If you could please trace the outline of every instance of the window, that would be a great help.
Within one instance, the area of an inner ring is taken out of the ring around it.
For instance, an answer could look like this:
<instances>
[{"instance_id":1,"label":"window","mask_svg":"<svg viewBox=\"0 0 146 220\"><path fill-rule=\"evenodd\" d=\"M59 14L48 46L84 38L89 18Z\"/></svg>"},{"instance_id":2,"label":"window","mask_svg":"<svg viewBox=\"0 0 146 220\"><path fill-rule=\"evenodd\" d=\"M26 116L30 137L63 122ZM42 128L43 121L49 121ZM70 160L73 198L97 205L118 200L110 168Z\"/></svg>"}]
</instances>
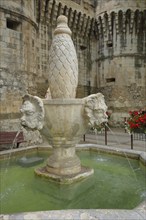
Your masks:
<instances>
[{"instance_id":1,"label":"window","mask_svg":"<svg viewBox=\"0 0 146 220\"><path fill-rule=\"evenodd\" d=\"M106 78L106 82L108 83L111 82L115 82L115 78Z\"/></svg>"},{"instance_id":2,"label":"window","mask_svg":"<svg viewBox=\"0 0 146 220\"><path fill-rule=\"evenodd\" d=\"M7 28L17 31L20 31L21 25L21 23L17 21L9 19L7 19Z\"/></svg>"},{"instance_id":3,"label":"window","mask_svg":"<svg viewBox=\"0 0 146 220\"><path fill-rule=\"evenodd\" d=\"M83 50L87 49L87 47L83 45L80 45L80 49Z\"/></svg>"},{"instance_id":4,"label":"window","mask_svg":"<svg viewBox=\"0 0 146 220\"><path fill-rule=\"evenodd\" d=\"M108 40L110 41L107 41L107 47L113 47L113 45L112 41Z\"/></svg>"}]
</instances>

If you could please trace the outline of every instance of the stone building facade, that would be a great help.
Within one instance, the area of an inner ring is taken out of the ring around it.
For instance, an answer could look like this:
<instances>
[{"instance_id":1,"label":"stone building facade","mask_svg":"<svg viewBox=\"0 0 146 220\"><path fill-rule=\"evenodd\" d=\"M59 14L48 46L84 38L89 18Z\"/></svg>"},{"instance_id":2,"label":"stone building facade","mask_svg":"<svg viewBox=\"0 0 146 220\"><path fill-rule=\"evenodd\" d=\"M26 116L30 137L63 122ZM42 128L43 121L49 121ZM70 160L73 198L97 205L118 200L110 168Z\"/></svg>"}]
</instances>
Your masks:
<instances>
[{"instance_id":1,"label":"stone building facade","mask_svg":"<svg viewBox=\"0 0 146 220\"><path fill-rule=\"evenodd\" d=\"M0 68L1 76L0 80L1 90L1 126L2 130L14 130L18 129L20 115L19 111L22 101L22 97L26 92L44 98L48 87L48 53L52 40L53 32L56 26L56 20L59 15L63 14L67 16L69 26L72 31L72 37L77 53L79 64L79 80L77 92L77 97L81 98L100 91L105 95L105 99L110 111L112 112L111 118L113 125L117 125L122 122L124 117L126 117L129 110L146 107L146 0L49 0L0 0L0 39L1 57Z\"/></svg>"},{"instance_id":2,"label":"stone building facade","mask_svg":"<svg viewBox=\"0 0 146 220\"><path fill-rule=\"evenodd\" d=\"M118 122L118 120L127 117L128 110L141 109L146 108L146 1L140 0L115 0L117 1L111 0L105 1L99 0L96 9L96 20L98 28L98 55L97 61L98 65L97 72L98 79L97 80L97 86L103 93L108 101L108 105L109 109L113 112L112 116L113 122Z\"/></svg>"}]
</instances>

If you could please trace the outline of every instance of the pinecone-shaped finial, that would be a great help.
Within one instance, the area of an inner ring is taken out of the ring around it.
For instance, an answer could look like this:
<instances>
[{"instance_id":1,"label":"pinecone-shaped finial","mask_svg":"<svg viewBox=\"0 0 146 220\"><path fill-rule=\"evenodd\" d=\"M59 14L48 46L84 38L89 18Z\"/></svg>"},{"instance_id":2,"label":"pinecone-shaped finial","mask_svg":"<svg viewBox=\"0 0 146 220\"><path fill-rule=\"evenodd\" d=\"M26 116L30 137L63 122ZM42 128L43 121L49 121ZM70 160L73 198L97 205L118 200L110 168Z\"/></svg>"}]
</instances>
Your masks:
<instances>
[{"instance_id":1,"label":"pinecone-shaped finial","mask_svg":"<svg viewBox=\"0 0 146 220\"><path fill-rule=\"evenodd\" d=\"M67 24L67 17L66 17L62 15L58 17L57 22L57 26L54 32L54 36L52 44L49 53L49 85L51 93L52 99L55 98L75 98L76 94L76 90L78 82L78 64L76 52L71 37L71 31Z\"/></svg>"}]
</instances>

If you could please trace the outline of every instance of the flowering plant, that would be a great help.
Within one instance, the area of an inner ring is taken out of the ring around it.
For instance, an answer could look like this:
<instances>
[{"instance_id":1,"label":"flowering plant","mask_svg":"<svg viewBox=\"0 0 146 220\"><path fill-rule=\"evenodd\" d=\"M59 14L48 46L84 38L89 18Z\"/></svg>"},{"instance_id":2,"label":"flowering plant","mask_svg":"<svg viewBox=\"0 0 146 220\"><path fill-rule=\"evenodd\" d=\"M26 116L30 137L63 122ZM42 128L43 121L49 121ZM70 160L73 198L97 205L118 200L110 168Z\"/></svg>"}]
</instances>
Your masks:
<instances>
[{"instance_id":1,"label":"flowering plant","mask_svg":"<svg viewBox=\"0 0 146 220\"><path fill-rule=\"evenodd\" d=\"M133 132L144 133L146 134L146 111L140 110L138 111L131 111L129 112L130 116L127 120L125 126L127 127L125 127L127 131L131 133Z\"/></svg>"}]
</instances>

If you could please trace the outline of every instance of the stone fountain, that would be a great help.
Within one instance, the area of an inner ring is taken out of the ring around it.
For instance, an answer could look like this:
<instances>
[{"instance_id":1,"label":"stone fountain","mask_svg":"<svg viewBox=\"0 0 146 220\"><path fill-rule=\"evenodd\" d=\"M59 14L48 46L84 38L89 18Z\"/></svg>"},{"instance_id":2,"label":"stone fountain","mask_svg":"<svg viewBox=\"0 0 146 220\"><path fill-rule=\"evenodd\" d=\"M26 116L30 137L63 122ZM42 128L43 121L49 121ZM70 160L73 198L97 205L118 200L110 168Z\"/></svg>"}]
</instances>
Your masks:
<instances>
[{"instance_id":1,"label":"stone fountain","mask_svg":"<svg viewBox=\"0 0 146 220\"><path fill-rule=\"evenodd\" d=\"M94 169L82 166L80 160L76 154L75 148L77 144L83 136L91 127L95 127L107 121L107 114L106 116L107 107L104 100L104 97L101 93L93 94L87 97L80 99L75 98L76 96L76 91L78 83L78 64L76 52L71 37L71 31L67 24L67 18L62 15L57 18L57 27L54 32L54 36L50 51L48 67L49 67L48 74L49 84L49 88L51 95L51 99L44 99L28 94L23 97L23 103L21 109L22 115L21 120L21 124L28 129L37 129L53 148L52 154L48 159L45 167L38 168L34 171L38 176L43 176L61 183L72 183L93 174Z\"/></svg>"}]
</instances>

